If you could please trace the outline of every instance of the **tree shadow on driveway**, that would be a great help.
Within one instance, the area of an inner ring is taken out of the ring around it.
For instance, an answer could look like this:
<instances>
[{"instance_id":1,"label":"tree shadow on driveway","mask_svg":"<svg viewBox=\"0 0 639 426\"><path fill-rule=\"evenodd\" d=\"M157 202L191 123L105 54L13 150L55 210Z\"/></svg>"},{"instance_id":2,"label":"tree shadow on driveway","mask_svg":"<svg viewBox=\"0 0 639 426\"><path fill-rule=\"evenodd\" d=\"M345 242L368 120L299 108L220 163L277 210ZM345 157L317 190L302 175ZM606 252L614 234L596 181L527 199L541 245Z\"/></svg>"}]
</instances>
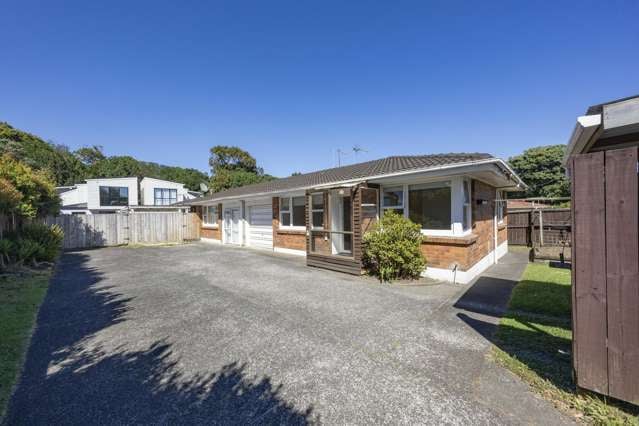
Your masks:
<instances>
[{"instance_id":1,"label":"tree shadow on driveway","mask_svg":"<svg viewBox=\"0 0 639 426\"><path fill-rule=\"evenodd\" d=\"M39 314L37 327L27 355L24 371L10 405L4 424L11 424L159 424L307 424L320 420L311 407L299 410L281 397L282 385L274 385L268 377L256 378L247 376L247 365L236 362L228 364L218 370L189 375L184 374L168 339L158 339L144 350L128 351L122 347L108 350L83 344L100 331L125 321L131 300L105 284L103 273L88 265L89 255L77 252L64 255Z\"/></svg>"}]
</instances>

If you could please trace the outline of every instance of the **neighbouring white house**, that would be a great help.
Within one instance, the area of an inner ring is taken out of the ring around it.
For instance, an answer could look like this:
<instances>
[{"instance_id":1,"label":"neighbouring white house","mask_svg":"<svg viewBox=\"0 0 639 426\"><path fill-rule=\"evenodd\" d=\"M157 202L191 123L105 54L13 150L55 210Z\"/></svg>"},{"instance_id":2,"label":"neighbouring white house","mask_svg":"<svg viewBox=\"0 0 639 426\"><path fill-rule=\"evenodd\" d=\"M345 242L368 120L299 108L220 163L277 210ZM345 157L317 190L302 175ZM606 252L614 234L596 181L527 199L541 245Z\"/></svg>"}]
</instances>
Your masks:
<instances>
[{"instance_id":1,"label":"neighbouring white house","mask_svg":"<svg viewBox=\"0 0 639 426\"><path fill-rule=\"evenodd\" d=\"M189 190L181 183L145 177L140 180L136 177L125 177L121 178L105 178L87 179L85 183L56 188L62 202L61 214L78 214L111 213L124 209L151 210L173 209L182 207L170 207L174 204L194 198L202 194Z\"/></svg>"}]
</instances>

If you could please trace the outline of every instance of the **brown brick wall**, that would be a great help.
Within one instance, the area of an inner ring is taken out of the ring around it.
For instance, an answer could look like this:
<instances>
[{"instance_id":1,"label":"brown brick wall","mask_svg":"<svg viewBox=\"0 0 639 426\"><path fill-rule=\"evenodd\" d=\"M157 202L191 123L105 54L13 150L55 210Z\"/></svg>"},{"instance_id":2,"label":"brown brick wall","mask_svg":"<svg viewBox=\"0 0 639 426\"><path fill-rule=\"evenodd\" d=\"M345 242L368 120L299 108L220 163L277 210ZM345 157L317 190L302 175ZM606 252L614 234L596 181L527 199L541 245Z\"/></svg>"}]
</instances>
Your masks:
<instances>
[{"instance_id":1,"label":"brown brick wall","mask_svg":"<svg viewBox=\"0 0 639 426\"><path fill-rule=\"evenodd\" d=\"M272 219L273 233L273 243L274 247L296 250L306 251L306 233L302 230L299 231L295 230L279 230L279 197L272 197L273 215Z\"/></svg>"},{"instance_id":2,"label":"brown brick wall","mask_svg":"<svg viewBox=\"0 0 639 426\"><path fill-rule=\"evenodd\" d=\"M426 258L427 265L436 268L451 269L454 264L458 264L460 270L464 271L469 269L494 249L494 200L496 196L496 188L475 180L472 183L472 237L467 238L433 237L426 238L422 246L422 252ZM499 231L498 236L500 243L507 239L506 229L504 225L504 229ZM478 204L478 200L485 200L486 204Z\"/></svg>"},{"instance_id":3,"label":"brown brick wall","mask_svg":"<svg viewBox=\"0 0 639 426\"><path fill-rule=\"evenodd\" d=\"M218 216L217 223L218 227L216 229L208 227L202 226L200 231L202 238L208 238L212 239L221 240L222 218L221 220L222 214L222 204L218 204L217 208ZM194 208L200 219L202 219L202 206L195 206Z\"/></svg>"}]
</instances>

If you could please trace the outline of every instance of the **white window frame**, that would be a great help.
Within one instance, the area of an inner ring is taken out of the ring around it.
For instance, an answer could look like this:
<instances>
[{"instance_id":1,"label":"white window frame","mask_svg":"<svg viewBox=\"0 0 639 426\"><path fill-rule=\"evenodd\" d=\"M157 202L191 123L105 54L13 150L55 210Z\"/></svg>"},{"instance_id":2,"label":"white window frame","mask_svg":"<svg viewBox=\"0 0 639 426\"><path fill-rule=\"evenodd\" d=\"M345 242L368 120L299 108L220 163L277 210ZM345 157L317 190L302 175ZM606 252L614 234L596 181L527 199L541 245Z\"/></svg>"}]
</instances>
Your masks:
<instances>
[{"instance_id":1,"label":"white window frame","mask_svg":"<svg viewBox=\"0 0 639 426\"><path fill-rule=\"evenodd\" d=\"M309 225L312 230L324 230L324 222L321 227L314 226L313 221L313 213L318 212L323 212L323 222L325 221L326 215L325 207L326 207L325 193L321 192L317 192L309 195L308 206L309 204ZM312 197L315 195L321 195L323 199L323 205L321 209L313 209L313 204Z\"/></svg>"},{"instance_id":2,"label":"white window frame","mask_svg":"<svg viewBox=\"0 0 639 426\"><path fill-rule=\"evenodd\" d=\"M204 227L211 228L218 228L218 218L217 205L203 205L202 208L202 223ZM214 222L208 222L211 218L211 211L215 212L214 213Z\"/></svg>"},{"instance_id":3,"label":"white window frame","mask_svg":"<svg viewBox=\"0 0 639 426\"><path fill-rule=\"evenodd\" d=\"M405 211L404 207L406 203L405 201L406 197L406 185L396 185L394 186L390 185L386 187L382 187L380 192L381 198L380 204L382 208L382 217L386 210L401 210L405 216ZM402 201L400 205L388 206L384 205L384 193L388 190L392 190L397 188L401 188L402 192Z\"/></svg>"},{"instance_id":4,"label":"white window frame","mask_svg":"<svg viewBox=\"0 0 639 426\"><path fill-rule=\"evenodd\" d=\"M472 183L470 179L462 179L462 198L463 202L462 207L462 229L466 232L472 230ZM463 224L464 213L468 210L467 218L467 222ZM466 195L466 187L468 192Z\"/></svg>"},{"instance_id":5,"label":"white window frame","mask_svg":"<svg viewBox=\"0 0 639 426\"><path fill-rule=\"evenodd\" d=\"M409 194L409 186L416 185L427 183L443 183L448 182L451 189L451 228L443 230L427 229L421 229L422 234L428 236L438 236L461 237L472 234L472 183L471 179L466 177L457 176L443 179L425 179L403 184L393 184L381 185L380 190L380 203L382 212L386 209L403 209L403 213L404 217L409 218L410 199ZM392 189L398 187L403 187L403 207L398 207L384 206L383 201L384 189ZM470 212L467 227L464 227L463 220L463 208L469 208ZM468 182L469 196L469 203L465 203L463 184L464 180Z\"/></svg>"},{"instance_id":6,"label":"white window frame","mask_svg":"<svg viewBox=\"0 0 639 426\"><path fill-rule=\"evenodd\" d=\"M279 204L279 228L285 230L305 230L307 226L297 226L293 225L293 198L302 198L305 200L304 194L297 195L291 195L280 197ZM289 206L289 210L287 211L290 215L290 225L283 225L283 219L282 221L284 211L282 209L282 199L288 199Z\"/></svg>"},{"instance_id":7,"label":"white window frame","mask_svg":"<svg viewBox=\"0 0 639 426\"><path fill-rule=\"evenodd\" d=\"M504 196L504 191L500 190L496 190L496 199L495 214L497 218L497 224L503 224L505 216L505 204L506 202Z\"/></svg>"}]
</instances>

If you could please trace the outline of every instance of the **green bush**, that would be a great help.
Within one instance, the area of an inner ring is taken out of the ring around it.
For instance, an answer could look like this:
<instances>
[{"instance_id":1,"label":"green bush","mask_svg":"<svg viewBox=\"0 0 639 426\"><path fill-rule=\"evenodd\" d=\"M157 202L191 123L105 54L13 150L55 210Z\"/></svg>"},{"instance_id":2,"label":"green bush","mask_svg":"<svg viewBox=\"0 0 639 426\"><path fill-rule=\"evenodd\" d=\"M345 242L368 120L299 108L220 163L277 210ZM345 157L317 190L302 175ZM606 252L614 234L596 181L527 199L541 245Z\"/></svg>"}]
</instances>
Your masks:
<instances>
[{"instance_id":1,"label":"green bush","mask_svg":"<svg viewBox=\"0 0 639 426\"><path fill-rule=\"evenodd\" d=\"M10 257L13 252L14 254L14 245L12 241L8 239L4 238L5 239L0 239L0 268L4 269L8 265L9 265L11 261Z\"/></svg>"},{"instance_id":2,"label":"green bush","mask_svg":"<svg viewBox=\"0 0 639 426\"><path fill-rule=\"evenodd\" d=\"M364 248L364 264L369 272L379 277L380 281L390 281L395 279L418 278L425 267L426 263L420 248L423 238L419 224L415 224L408 219L392 211L387 211L381 219L375 225L373 229L365 234L363 238Z\"/></svg>"},{"instance_id":3,"label":"green bush","mask_svg":"<svg viewBox=\"0 0 639 426\"><path fill-rule=\"evenodd\" d=\"M36 259L39 261L46 261L53 262L61 250L64 234L62 228L57 225L48 226L40 223L32 223L23 226L20 232L21 238L36 242L42 246L40 251L38 251Z\"/></svg>"},{"instance_id":4,"label":"green bush","mask_svg":"<svg viewBox=\"0 0 639 426\"><path fill-rule=\"evenodd\" d=\"M21 264L28 263L35 263L40 255L42 255L44 249L43 245L35 241L27 239L19 239L16 243L16 251L15 255L17 263Z\"/></svg>"}]
</instances>

